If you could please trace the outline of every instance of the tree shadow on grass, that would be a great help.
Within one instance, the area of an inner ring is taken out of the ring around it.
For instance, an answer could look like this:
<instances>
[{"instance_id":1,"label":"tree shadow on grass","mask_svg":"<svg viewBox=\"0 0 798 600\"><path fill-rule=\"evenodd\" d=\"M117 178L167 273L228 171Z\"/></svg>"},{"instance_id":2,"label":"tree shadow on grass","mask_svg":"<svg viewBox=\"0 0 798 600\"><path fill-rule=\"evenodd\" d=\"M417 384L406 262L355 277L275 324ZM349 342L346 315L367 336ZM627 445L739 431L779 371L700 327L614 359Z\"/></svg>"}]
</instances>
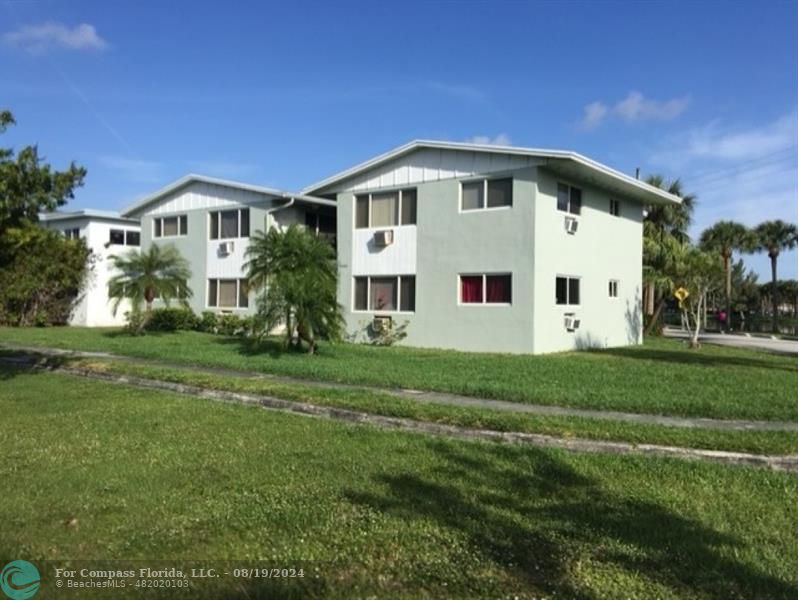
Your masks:
<instances>
[{"instance_id":1,"label":"tree shadow on grass","mask_svg":"<svg viewBox=\"0 0 798 600\"><path fill-rule=\"evenodd\" d=\"M778 360L772 361L702 353L701 349L676 351L646 348L647 347L624 347L600 349L590 349L591 353L624 358L644 360L710 367L757 368L784 371L798 373L798 359L792 365L790 360ZM791 355L773 354L774 359L787 358Z\"/></svg>"},{"instance_id":2,"label":"tree shadow on grass","mask_svg":"<svg viewBox=\"0 0 798 600\"><path fill-rule=\"evenodd\" d=\"M50 369L56 368L63 365L68 362L69 358L65 356L44 356L31 351L15 350L0 350L0 381L13 379L13 378L23 374L40 374Z\"/></svg>"},{"instance_id":3,"label":"tree shadow on grass","mask_svg":"<svg viewBox=\"0 0 798 600\"><path fill-rule=\"evenodd\" d=\"M481 446L479 459L449 444L430 442L431 450L444 462L427 478L414 471L378 475L376 483L383 493L350 490L345 494L351 502L410 520L431 520L449 530L463 534L471 546L508 573L524 588L540 593L572 598L592 598L597 596L571 577L574 570L600 566L600 573L619 570L629 577L639 574L638 581L653 583L681 594L721 599L740 597L798 598L798 587L758 571L729 557L729 551L742 546L740 541L654 503L605 491L598 481L583 476L550 453L511 446Z\"/></svg>"}]
</instances>

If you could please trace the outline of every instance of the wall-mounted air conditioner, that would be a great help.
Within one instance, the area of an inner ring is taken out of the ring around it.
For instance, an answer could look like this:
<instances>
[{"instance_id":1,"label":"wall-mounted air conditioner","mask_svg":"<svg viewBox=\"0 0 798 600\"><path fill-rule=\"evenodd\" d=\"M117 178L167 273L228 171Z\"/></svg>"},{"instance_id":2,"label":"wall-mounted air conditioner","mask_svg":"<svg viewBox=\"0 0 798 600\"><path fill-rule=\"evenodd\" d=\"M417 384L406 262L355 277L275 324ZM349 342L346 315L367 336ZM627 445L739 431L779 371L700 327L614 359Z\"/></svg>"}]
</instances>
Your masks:
<instances>
[{"instance_id":1,"label":"wall-mounted air conditioner","mask_svg":"<svg viewBox=\"0 0 798 600\"><path fill-rule=\"evenodd\" d=\"M579 328L581 320L576 317L575 313L566 313L564 316L564 321L565 329L570 332L573 332Z\"/></svg>"},{"instance_id":2,"label":"wall-mounted air conditioner","mask_svg":"<svg viewBox=\"0 0 798 600\"><path fill-rule=\"evenodd\" d=\"M219 254L225 256L231 254L234 250L234 242L230 241L220 243L219 248Z\"/></svg>"},{"instance_id":3,"label":"wall-mounted air conditioner","mask_svg":"<svg viewBox=\"0 0 798 600\"><path fill-rule=\"evenodd\" d=\"M579 224L577 219L573 217L565 217L564 222L565 229L567 233L572 235L576 233L578 229L578 224Z\"/></svg>"},{"instance_id":4,"label":"wall-mounted air conditioner","mask_svg":"<svg viewBox=\"0 0 798 600\"><path fill-rule=\"evenodd\" d=\"M372 329L376 332L381 332L390 330L392 327L392 318L389 316L375 316L372 323Z\"/></svg>"},{"instance_id":5,"label":"wall-mounted air conditioner","mask_svg":"<svg viewBox=\"0 0 798 600\"><path fill-rule=\"evenodd\" d=\"M393 230L382 230L374 233L374 244L378 247L385 247L393 243L394 239L394 234Z\"/></svg>"}]
</instances>

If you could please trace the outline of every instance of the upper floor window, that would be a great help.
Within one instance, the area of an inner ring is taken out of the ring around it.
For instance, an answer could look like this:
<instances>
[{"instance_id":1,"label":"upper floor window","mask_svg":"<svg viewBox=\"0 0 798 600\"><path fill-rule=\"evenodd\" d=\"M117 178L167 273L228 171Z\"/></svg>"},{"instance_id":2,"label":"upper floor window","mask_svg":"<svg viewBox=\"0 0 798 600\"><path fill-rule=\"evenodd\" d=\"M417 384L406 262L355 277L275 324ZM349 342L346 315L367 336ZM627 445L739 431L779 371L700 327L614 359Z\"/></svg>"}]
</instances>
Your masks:
<instances>
[{"instance_id":1,"label":"upper floor window","mask_svg":"<svg viewBox=\"0 0 798 600\"><path fill-rule=\"evenodd\" d=\"M561 183L558 183L557 202L557 209L571 214L578 215L581 213L582 198L582 190L578 188Z\"/></svg>"},{"instance_id":2,"label":"upper floor window","mask_svg":"<svg viewBox=\"0 0 798 600\"><path fill-rule=\"evenodd\" d=\"M460 275L460 304L512 304L512 276L508 274L478 274L476 275Z\"/></svg>"},{"instance_id":3,"label":"upper floor window","mask_svg":"<svg viewBox=\"0 0 798 600\"><path fill-rule=\"evenodd\" d=\"M63 235L68 239L75 239L75 240L80 238L80 228L73 228L69 229L63 230Z\"/></svg>"},{"instance_id":4,"label":"upper floor window","mask_svg":"<svg viewBox=\"0 0 798 600\"><path fill-rule=\"evenodd\" d=\"M390 227L400 225L414 225L417 221L417 197L416 188L395 191L364 194L356 196L355 203L355 228L382 227Z\"/></svg>"},{"instance_id":5,"label":"upper floor window","mask_svg":"<svg viewBox=\"0 0 798 600\"><path fill-rule=\"evenodd\" d=\"M620 216L620 200L610 199L609 204L609 211L611 215L616 216Z\"/></svg>"},{"instance_id":6,"label":"upper floor window","mask_svg":"<svg viewBox=\"0 0 798 600\"><path fill-rule=\"evenodd\" d=\"M608 287L608 294L610 298L617 298L619 294L619 284L618 280L609 280Z\"/></svg>"},{"instance_id":7,"label":"upper floor window","mask_svg":"<svg viewBox=\"0 0 798 600\"><path fill-rule=\"evenodd\" d=\"M221 239L245 238L250 236L249 212L248 208L223 211L216 211L210 212L209 231L209 238L213 240Z\"/></svg>"},{"instance_id":8,"label":"upper floor window","mask_svg":"<svg viewBox=\"0 0 798 600\"><path fill-rule=\"evenodd\" d=\"M556 304L561 305L580 305L580 278L569 276L556 276Z\"/></svg>"},{"instance_id":9,"label":"upper floor window","mask_svg":"<svg viewBox=\"0 0 798 600\"><path fill-rule=\"evenodd\" d=\"M491 179L463 182L461 186L461 210L466 211L513 206L513 181L511 177L502 179Z\"/></svg>"},{"instance_id":10,"label":"upper floor window","mask_svg":"<svg viewBox=\"0 0 798 600\"><path fill-rule=\"evenodd\" d=\"M159 217L154 219L154 238L167 237L183 236L187 235L187 215L179 215L168 217Z\"/></svg>"},{"instance_id":11,"label":"upper floor window","mask_svg":"<svg viewBox=\"0 0 798 600\"><path fill-rule=\"evenodd\" d=\"M140 246L140 233L136 231L131 231L119 229L111 229L109 235L109 245L117 245Z\"/></svg>"}]
</instances>

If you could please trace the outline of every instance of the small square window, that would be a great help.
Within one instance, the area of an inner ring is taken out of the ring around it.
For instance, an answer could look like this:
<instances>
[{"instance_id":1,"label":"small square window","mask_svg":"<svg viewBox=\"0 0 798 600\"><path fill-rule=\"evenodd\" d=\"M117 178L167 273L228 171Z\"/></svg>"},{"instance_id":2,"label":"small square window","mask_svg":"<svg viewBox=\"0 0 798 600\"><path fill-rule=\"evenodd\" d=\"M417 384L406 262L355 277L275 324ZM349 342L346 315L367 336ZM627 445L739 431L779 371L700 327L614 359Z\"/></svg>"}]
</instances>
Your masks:
<instances>
[{"instance_id":1,"label":"small square window","mask_svg":"<svg viewBox=\"0 0 798 600\"><path fill-rule=\"evenodd\" d=\"M580 302L580 279L576 277L557 276L556 281L555 290L556 304L561 305L578 305Z\"/></svg>"},{"instance_id":2,"label":"small square window","mask_svg":"<svg viewBox=\"0 0 798 600\"><path fill-rule=\"evenodd\" d=\"M610 201L610 214L614 216L620 216L620 203L618 200L612 199Z\"/></svg>"},{"instance_id":3,"label":"small square window","mask_svg":"<svg viewBox=\"0 0 798 600\"><path fill-rule=\"evenodd\" d=\"M130 246L134 246L136 247L140 246L140 233L137 231L126 231L125 236L125 241L126 245Z\"/></svg>"},{"instance_id":4,"label":"small square window","mask_svg":"<svg viewBox=\"0 0 798 600\"><path fill-rule=\"evenodd\" d=\"M371 197L371 227L388 227L398 225L398 205L399 201L397 192L374 194Z\"/></svg>"},{"instance_id":5,"label":"small square window","mask_svg":"<svg viewBox=\"0 0 798 600\"><path fill-rule=\"evenodd\" d=\"M512 284L511 275L505 274L503 275L486 275L485 280L485 303L510 304L512 299Z\"/></svg>"},{"instance_id":6,"label":"small square window","mask_svg":"<svg viewBox=\"0 0 798 600\"><path fill-rule=\"evenodd\" d=\"M488 180L487 186L488 192L487 207L490 208L506 206L512 206L513 184L513 180L509 178L505 179Z\"/></svg>"},{"instance_id":7,"label":"small square window","mask_svg":"<svg viewBox=\"0 0 798 600\"><path fill-rule=\"evenodd\" d=\"M480 181L476 182L468 182L462 184L462 211L475 210L484 208L484 181Z\"/></svg>"},{"instance_id":8,"label":"small square window","mask_svg":"<svg viewBox=\"0 0 798 600\"><path fill-rule=\"evenodd\" d=\"M483 275L475 275L473 276L461 276L460 280L461 284L461 303L466 304L476 303L480 304L483 303Z\"/></svg>"},{"instance_id":9,"label":"small square window","mask_svg":"<svg viewBox=\"0 0 798 600\"><path fill-rule=\"evenodd\" d=\"M377 310L392 311L396 310L397 304L397 277L375 278L371 279L370 289L371 287L371 310Z\"/></svg>"},{"instance_id":10,"label":"small square window","mask_svg":"<svg viewBox=\"0 0 798 600\"><path fill-rule=\"evenodd\" d=\"M558 183L557 194L557 209L577 216L581 213L582 197L582 193L581 189L567 185L562 183Z\"/></svg>"},{"instance_id":11,"label":"small square window","mask_svg":"<svg viewBox=\"0 0 798 600\"><path fill-rule=\"evenodd\" d=\"M609 297L614 298L618 298L618 290L619 286L617 280L610 280L608 287Z\"/></svg>"},{"instance_id":12,"label":"small square window","mask_svg":"<svg viewBox=\"0 0 798 600\"><path fill-rule=\"evenodd\" d=\"M124 245L125 241L125 234L124 230L112 229L110 231L110 237L109 241L111 245Z\"/></svg>"},{"instance_id":13,"label":"small square window","mask_svg":"<svg viewBox=\"0 0 798 600\"><path fill-rule=\"evenodd\" d=\"M177 236L179 232L178 227L178 217L169 217L163 219L163 237L172 236Z\"/></svg>"}]
</instances>

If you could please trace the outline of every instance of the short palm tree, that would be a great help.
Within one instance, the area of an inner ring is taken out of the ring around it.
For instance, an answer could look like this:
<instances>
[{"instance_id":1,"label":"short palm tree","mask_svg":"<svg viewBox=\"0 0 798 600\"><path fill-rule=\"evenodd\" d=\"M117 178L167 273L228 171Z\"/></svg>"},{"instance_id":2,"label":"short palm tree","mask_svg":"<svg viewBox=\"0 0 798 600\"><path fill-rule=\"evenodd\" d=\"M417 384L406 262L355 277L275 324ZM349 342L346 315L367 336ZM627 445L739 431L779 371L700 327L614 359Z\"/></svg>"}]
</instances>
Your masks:
<instances>
[{"instance_id":1,"label":"short palm tree","mask_svg":"<svg viewBox=\"0 0 798 600\"><path fill-rule=\"evenodd\" d=\"M760 252L766 252L771 262L772 286L772 306L773 310L772 321L772 330L777 333L778 325L778 317L779 297L777 281L777 261L781 251L795 248L798 243L798 226L781 220L773 220L761 223L754 229L755 241L754 250Z\"/></svg>"},{"instance_id":2,"label":"short palm tree","mask_svg":"<svg viewBox=\"0 0 798 600\"><path fill-rule=\"evenodd\" d=\"M303 226L293 225L284 231L270 229L267 234L259 231L253 235L246 253L248 260L245 266L250 288L262 292L258 299L258 317L264 332L268 332L281 323L285 325L286 342L289 346L295 338L308 344L308 353L315 353L317 346L317 335L333 340L340 339L343 329L343 319L336 295L337 281L337 267L335 251L328 242L311 234Z\"/></svg>"},{"instance_id":3,"label":"short palm tree","mask_svg":"<svg viewBox=\"0 0 798 600\"><path fill-rule=\"evenodd\" d=\"M146 317L151 311L153 300L158 296L168 305L172 299L178 299L181 304L188 306L187 300L192 295L187 283L191 276L188 262L172 244L162 246L154 244L145 253L132 250L123 255L109 257L116 272L108 282L109 297L113 299L112 309L115 315L121 302L125 299L130 300L133 313L140 314L142 302L145 304L145 318L139 325L140 330L146 323Z\"/></svg>"},{"instance_id":4,"label":"short palm tree","mask_svg":"<svg viewBox=\"0 0 798 600\"><path fill-rule=\"evenodd\" d=\"M718 253L722 257L725 280L725 300L726 312L730 320L732 312L732 267L731 262L734 251L746 251L752 249L754 244L751 232L742 224L732 221L721 220L703 232L700 241L701 247L706 251Z\"/></svg>"}]
</instances>

